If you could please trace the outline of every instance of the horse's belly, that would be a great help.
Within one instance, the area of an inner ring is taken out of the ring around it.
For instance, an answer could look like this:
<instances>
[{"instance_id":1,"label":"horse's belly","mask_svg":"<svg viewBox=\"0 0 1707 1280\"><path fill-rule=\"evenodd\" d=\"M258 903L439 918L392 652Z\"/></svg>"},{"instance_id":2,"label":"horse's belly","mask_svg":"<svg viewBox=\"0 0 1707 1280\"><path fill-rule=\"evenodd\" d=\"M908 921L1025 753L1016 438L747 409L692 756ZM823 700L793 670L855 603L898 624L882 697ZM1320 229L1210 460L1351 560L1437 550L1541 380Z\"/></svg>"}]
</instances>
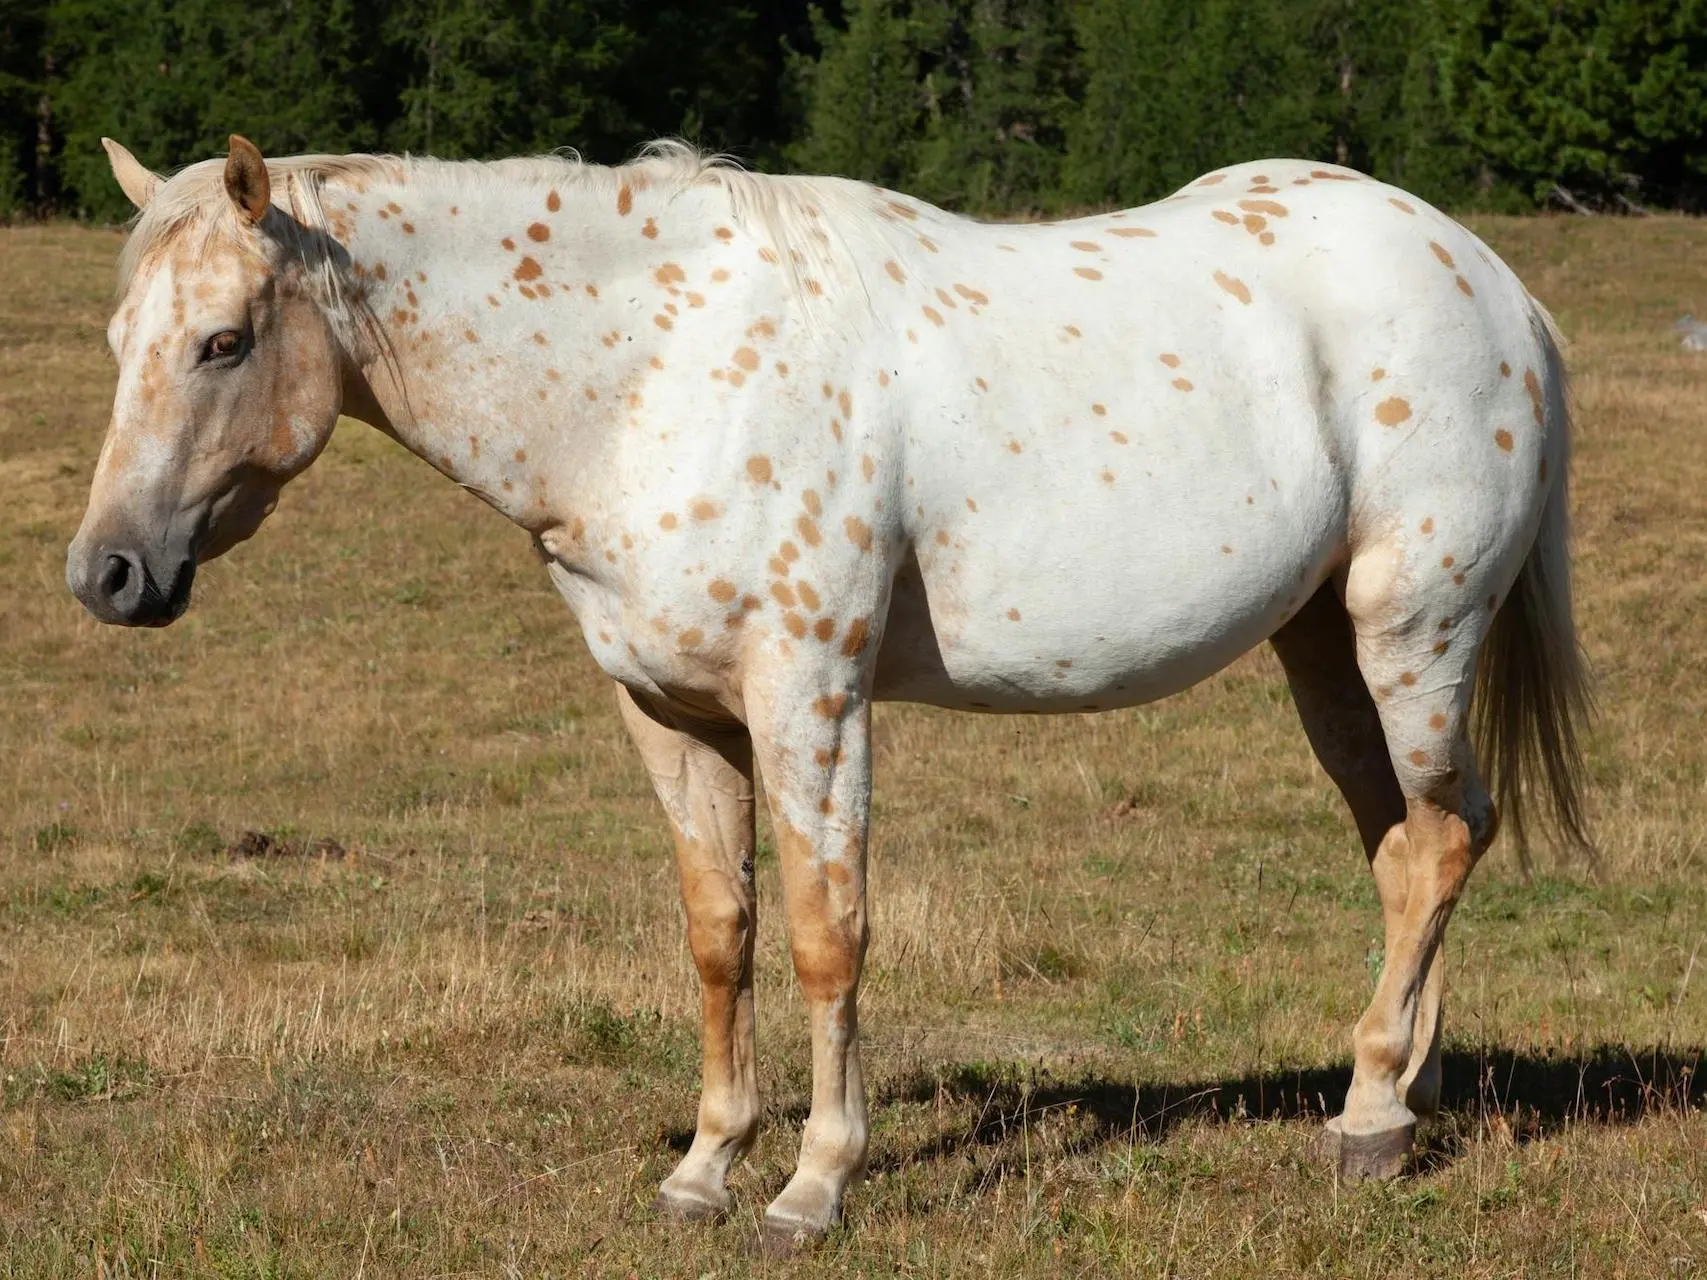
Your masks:
<instances>
[{"instance_id":1,"label":"horse's belly","mask_svg":"<svg viewBox=\"0 0 1707 1280\"><path fill-rule=\"evenodd\" d=\"M1344 553L1343 514L1320 486L1321 500L1280 500L1265 479L1264 512L1255 493L1238 492L1238 517L1230 522L1212 513L1227 509L1226 495L1201 493L1190 503L1165 493L1100 510L1076 508L1054 522L1038 512L991 513L998 536L921 548L895 581L877 673L876 697L975 710L1039 712L1097 710L1152 701L1189 688L1270 636L1325 580Z\"/></svg>"}]
</instances>

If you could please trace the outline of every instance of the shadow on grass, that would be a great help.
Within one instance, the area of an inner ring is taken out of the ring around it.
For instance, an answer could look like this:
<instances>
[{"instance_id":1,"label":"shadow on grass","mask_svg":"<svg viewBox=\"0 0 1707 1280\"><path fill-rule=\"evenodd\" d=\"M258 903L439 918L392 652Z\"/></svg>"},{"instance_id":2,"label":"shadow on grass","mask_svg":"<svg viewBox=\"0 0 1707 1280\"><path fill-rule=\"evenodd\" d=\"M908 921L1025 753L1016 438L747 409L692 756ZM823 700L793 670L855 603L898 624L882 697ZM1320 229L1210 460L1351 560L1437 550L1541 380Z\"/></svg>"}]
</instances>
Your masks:
<instances>
[{"instance_id":1,"label":"shadow on grass","mask_svg":"<svg viewBox=\"0 0 1707 1280\"><path fill-rule=\"evenodd\" d=\"M878 1090L874 1103L978 1104L979 1116L971 1126L872 1161L872 1169L892 1169L1003 1143L1050 1113L1072 1109L1079 1119L1074 1149L1089 1150L1104 1142L1156 1141L1182 1122L1203 1119L1227 1121L1322 1118L1338 1112L1350 1079L1350 1066L1275 1072L1220 1080L1168 1085L1130 1085L1091 1075L1068 1079L1014 1065L976 1063L919 1069ZM1461 1051L1443 1053L1442 1115L1501 1126L1520 1142L1543 1136L1568 1123L1626 1126L1654 1113L1701 1106L1707 1099L1707 1076L1701 1072L1707 1047L1635 1050L1607 1044L1575 1056ZM1454 1153L1461 1143L1451 1125L1439 1125L1418 1152L1424 1166Z\"/></svg>"}]
</instances>

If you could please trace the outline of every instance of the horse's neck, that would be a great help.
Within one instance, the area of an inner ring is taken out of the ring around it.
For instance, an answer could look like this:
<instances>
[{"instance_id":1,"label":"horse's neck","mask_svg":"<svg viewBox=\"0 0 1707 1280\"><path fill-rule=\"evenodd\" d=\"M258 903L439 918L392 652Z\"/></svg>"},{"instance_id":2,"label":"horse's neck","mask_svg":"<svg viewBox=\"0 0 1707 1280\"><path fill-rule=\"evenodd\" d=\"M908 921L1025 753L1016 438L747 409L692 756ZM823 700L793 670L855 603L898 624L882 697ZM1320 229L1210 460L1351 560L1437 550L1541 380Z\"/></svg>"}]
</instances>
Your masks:
<instances>
[{"instance_id":1,"label":"horse's neck","mask_svg":"<svg viewBox=\"0 0 1707 1280\"><path fill-rule=\"evenodd\" d=\"M622 424L650 370L660 368L676 314L705 300L659 276L671 266L684 273L715 242L709 191L624 190L620 200L598 179L568 173L555 185L490 177L457 180L455 171L415 170L400 183L369 181L366 190L328 197L328 209L343 215L351 268L379 330L363 371L372 409L362 415L363 393L351 397L350 411L372 419L415 453L533 531L575 519L604 437Z\"/></svg>"}]
</instances>

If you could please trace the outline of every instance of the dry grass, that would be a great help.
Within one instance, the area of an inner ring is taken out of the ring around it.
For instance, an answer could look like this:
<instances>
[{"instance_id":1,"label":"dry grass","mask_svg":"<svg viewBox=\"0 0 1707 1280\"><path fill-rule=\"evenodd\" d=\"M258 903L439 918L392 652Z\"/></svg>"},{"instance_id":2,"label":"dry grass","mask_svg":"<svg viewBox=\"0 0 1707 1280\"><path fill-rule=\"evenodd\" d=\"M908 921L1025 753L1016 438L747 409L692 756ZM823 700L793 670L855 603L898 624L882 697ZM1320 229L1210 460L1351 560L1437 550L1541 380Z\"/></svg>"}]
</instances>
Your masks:
<instances>
[{"instance_id":1,"label":"dry grass","mask_svg":"<svg viewBox=\"0 0 1707 1280\"><path fill-rule=\"evenodd\" d=\"M603 686L520 533L364 428L347 427L256 543L203 573L190 617L165 633L99 629L63 590L61 568L106 417L112 374L101 340L115 235L51 227L0 232L0 969L0 1271L33 1275L748 1274L755 1217L789 1172L808 1089L804 1026L775 909L762 924L760 991L767 1131L736 1179L740 1213L725 1227L682 1230L653 1221L646 1206L693 1123L696 1006L662 822ZM1484 863L1449 938L1449 1105L1416 1176L1389 1188L1337 1189L1312 1140L1348 1077L1348 1035L1379 964L1379 912L1346 816L1307 752L1274 660L1259 652L1188 696L1100 718L974 719L886 706L879 715L874 940L865 999L875 1176L851 1201L851 1224L797 1272L936 1275L1675 1274L1707 1267L1707 1123L1692 1076L1707 1039L1707 959L1705 361L1676 350L1670 320L1707 307L1707 226L1691 222L1543 219L1480 226L1564 323L1579 394L1579 611L1605 714L1591 745L1593 815L1606 847L1599 867ZM760 859L765 902L778 901L774 859Z\"/></svg>"}]
</instances>

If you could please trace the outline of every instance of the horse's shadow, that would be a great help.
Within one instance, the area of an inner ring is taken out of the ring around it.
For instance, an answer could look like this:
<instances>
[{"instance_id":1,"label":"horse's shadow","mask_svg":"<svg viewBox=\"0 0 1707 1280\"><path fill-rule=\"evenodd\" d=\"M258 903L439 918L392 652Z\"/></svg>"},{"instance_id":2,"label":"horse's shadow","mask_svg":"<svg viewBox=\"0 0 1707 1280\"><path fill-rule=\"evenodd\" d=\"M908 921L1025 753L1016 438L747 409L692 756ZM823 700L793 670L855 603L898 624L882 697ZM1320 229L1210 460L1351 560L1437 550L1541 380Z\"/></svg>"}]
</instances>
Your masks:
<instances>
[{"instance_id":1,"label":"horse's shadow","mask_svg":"<svg viewBox=\"0 0 1707 1280\"><path fill-rule=\"evenodd\" d=\"M1349 1064L1162 1085L1120 1083L1096 1076L1056 1080L1050 1073L976 1063L917 1070L879 1091L877 1102L927 1103L938 1098L981 1105L976 1123L872 1160L873 1170L888 1170L1000 1144L1048 1114L1072 1108L1080 1120L1066 1146L1086 1152L1109 1143L1157 1142L1185 1121L1319 1120L1338 1112L1351 1078ZM1532 1140L1571 1122L1627 1126L1654 1112L1698 1106L1707 1100L1706 1047L1642 1049L1603 1044L1579 1055L1454 1051L1443 1054L1441 1114L1490 1120L1519 1141ZM1424 1143L1423 1165L1456 1152L1460 1138L1445 1125Z\"/></svg>"},{"instance_id":2,"label":"horse's shadow","mask_svg":"<svg viewBox=\"0 0 1707 1280\"><path fill-rule=\"evenodd\" d=\"M873 1154L869 1169L883 1172L999 1146L1048 1117L1071 1111L1074 1121L1066 1149L1077 1154L1112 1144L1154 1143L1191 1119L1236 1123L1259 1120L1321 1119L1338 1112L1351 1076L1349 1064L1172 1084L1129 1084L1093 1074L1063 1078L1049 1071L1015 1064L951 1063L913 1068L882 1083L873 1093L872 1106L942 1104L964 1115L966 1103L978 1106L976 1121L947 1128L925 1141ZM1707 1102L1707 1047L1634 1048L1607 1044L1574 1055L1462 1050L1444 1052L1441 1115L1488 1123L1522 1143L1541 1137L1571 1122L1625 1127L1655 1113L1698 1107ZM1423 1144L1419 1162L1424 1169L1457 1153L1465 1126L1439 1125ZM799 1122L807 1109L802 1101L782 1107L781 1121ZM668 1136L668 1145L685 1151L693 1134L686 1132Z\"/></svg>"}]
</instances>

